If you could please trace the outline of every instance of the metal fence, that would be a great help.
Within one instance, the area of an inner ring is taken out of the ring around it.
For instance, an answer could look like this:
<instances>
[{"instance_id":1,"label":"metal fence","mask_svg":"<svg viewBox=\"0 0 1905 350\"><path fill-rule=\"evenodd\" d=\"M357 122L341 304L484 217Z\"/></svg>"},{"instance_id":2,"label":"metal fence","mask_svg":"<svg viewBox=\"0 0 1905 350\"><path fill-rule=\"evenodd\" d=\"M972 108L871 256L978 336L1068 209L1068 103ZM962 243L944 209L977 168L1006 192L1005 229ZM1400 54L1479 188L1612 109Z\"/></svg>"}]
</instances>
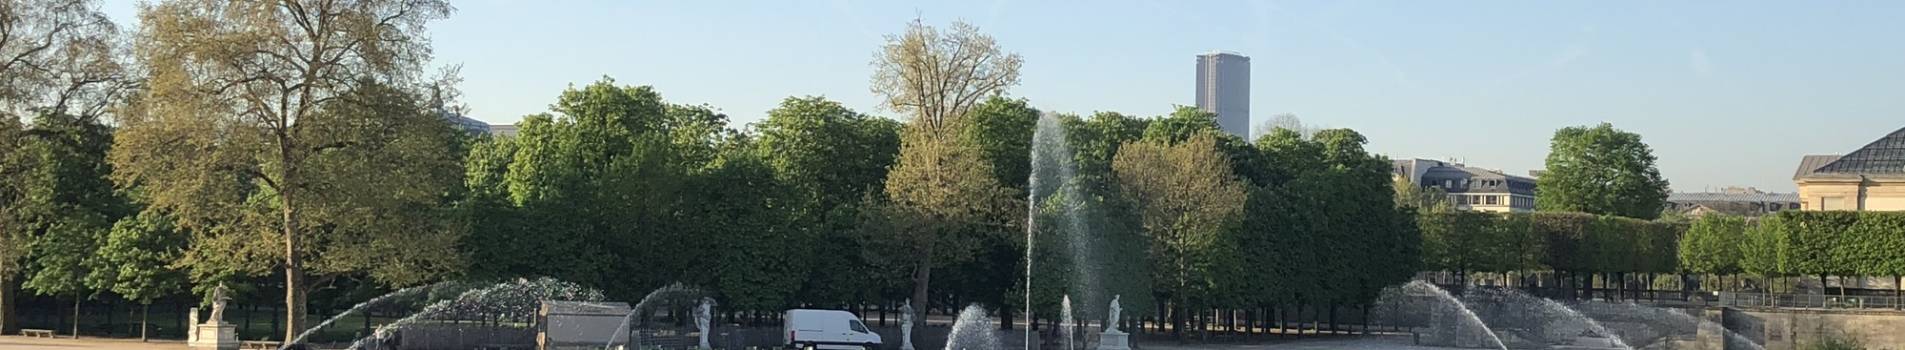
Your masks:
<instances>
[{"instance_id":1,"label":"metal fence","mask_svg":"<svg viewBox=\"0 0 1905 350\"><path fill-rule=\"evenodd\" d=\"M1717 306L1754 307L1807 308L1824 309L1898 309L1905 305L1905 300L1891 296L1879 296L1800 294L1778 294L1756 293L1720 292Z\"/></svg>"}]
</instances>

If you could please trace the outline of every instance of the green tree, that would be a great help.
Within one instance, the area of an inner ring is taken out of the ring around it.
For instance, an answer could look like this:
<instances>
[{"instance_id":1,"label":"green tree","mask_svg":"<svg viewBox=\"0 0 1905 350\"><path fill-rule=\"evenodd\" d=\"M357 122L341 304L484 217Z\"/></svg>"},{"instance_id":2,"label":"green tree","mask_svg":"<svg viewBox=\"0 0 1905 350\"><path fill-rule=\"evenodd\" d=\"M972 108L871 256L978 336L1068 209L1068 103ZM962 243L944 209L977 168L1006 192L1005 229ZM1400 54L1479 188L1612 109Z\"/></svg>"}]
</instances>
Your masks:
<instances>
[{"instance_id":1,"label":"green tree","mask_svg":"<svg viewBox=\"0 0 1905 350\"><path fill-rule=\"evenodd\" d=\"M1780 243L1780 233L1783 229L1784 221L1780 216L1772 215L1760 218L1746 229L1743 238L1739 241L1741 258L1739 262L1739 266L1742 272L1756 275L1769 281L1778 276L1784 276L1785 272L1780 268L1778 258L1778 251ZM1694 239L1691 230L1684 240Z\"/></svg>"},{"instance_id":2,"label":"green tree","mask_svg":"<svg viewBox=\"0 0 1905 350\"><path fill-rule=\"evenodd\" d=\"M961 134L965 141L978 147L984 158L991 163L998 182L1025 192L1028 180L1032 172L1030 155L1032 150L1032 140L1041 112L1029 106L1026 100L995 96L970 109Z\"/></svg>"},{"instance_id":3,"label":"green tree","mask_svg":"<svg viewBox=\"0 0 1905 350\"><path fill-rule=\"evenodd\" d=\"M1669 189L1669 182L1660 176L1651 150L1637 134L1616 129L1611 124L1603 123L1593 127L1577 126L1557 130L1552 139L1551 150L1546 159L1546 173L1538 179L1537 208L1546 211L1572 211L1646 219L1653 219L1659 216Z\"/></svg>"},{"instance_id":4,"label":"green tree","mask_svg":"<svg viewBox=\"0 0 1905 350\"><path fill-rule=\"evenodd\" d=\"M125 184L149 188L153 206L177 216L181 227L198 234L253 237L270 232L277 246L220 252L218 259L244 261L256 272L274 266L283 268L287 339L305 330L307 293L331 276L367 270L391 284L416 283L459 264L452 237L426 227L397 227L414 218L375 214L426 212L415 208L443 194L435 173L458 168L440 161L447 155L449 127L407 90L430 59L426 23L445 17L454 10L442 0L395 0L242 2L177 0L142 7L135 55L148 75L140 113L126 116L113 163L126 171L115 176ZM389 232L407 232L401 245L384 239L399 239ZM369 106L375 113L355 113Z\"/></svg>"},{"instance_id":5,"label":"green tree","mask_svg":"<svg viewBox=\"0 0 1905 350\"><path fill-rule=\"evenodd\" d=\"M32 237L27 228L32 225L26 212L36 207L24 199L35 156L29 151L27 128L20 119L48 115L72 115L87 120L96 120L122 96L128 85L116 51L117 28L92 0L10 0L0 3L0 42L0 333L13 333L17 323L14 314L15 285L21 281Z\"/></svg>"},{"instance_id":6,"label":"green tree","mask_svg":"<svg viewBox=\"0 0 1905 350\"><path fill-rule=\"evenodd\" d=\"M0 332L12 332L17 320L14 316L14 301L16 297L17 276L23 272L25 259L29 251L31 237L21 225L27 206L25 201L26 183L34 166L30 152L24 152L27 142L25 129L18 119L11 116L0 116Z\"/></svg>"},{"instance_id":7,"label":"green tree","mask_svg":"<svg viewBox=\"0 0 1905 350\"><path fill-rule=\"evenodd\" d=\"M79 300L99 290L85 283L87 276L103 266L97 255L112 221L125 214L129 206L124 199L116 194L108 177L113 168L104 160L111 145L112 133L108 127L91 118L57 113L43 113L35 118L25 150L34 165L25 178L21 223L27 235L33 237L28 246L28 275L23 286L40 294L70 297L74 299L75 313L74 335L78 330L77 316Z\"/></svg>"},{"instance_id":8,"label":"green tree","mask_svg":"<svg viewBox=\"0 0 1905 350\"><path fill-rule=\"evenodd\" d=\"M725 309L743 311L777 312L796 305L795 294L801 290L788 286L799 286L808 276L810 260L805 258L816 254L814 233L809 224L800 222L795 206L802 204L796 189L777 182L775 171L752 149L730 149L723 152L695 177L694 200L684 210L700 224L686 226L692 236L703 240L712 246L705 248L709 255L710 281L701 282L719 292Z\"/></svg>"},{"instance_id":9,"label":"green tree","mask_svg":"<svg viewBox=\"0 0 1905 350\"><path fill-rule=\"evenodd\" d=\"M1396 207L1411 209L1424 214L1446 213L1454 210L1453 204L1449 200L1447 192L1438 187L1425 187L1410 181L1407 177L1395 176L1393 181L1394 201Z\"/></svg>"},{"instance_id":10,"label":"green tree","mask_svg":"<svg viewBox=\"0 0 1905 350\"><path fill-rule=\"evenodd\" d=\"M609 295L621 298L639 298L650 289L683 280L696 263L705 262L703 241L688 234L693 218L675 208L696 205L689 190L696 171L706 164L696 158L713 157L723 126L726 119L703 108L668 104L651 86L618 86L613 79L605 78L592 84L566 89L552 106L552 113L526 116L514 144L514 153L501 179L526 228L520 238L531 242L544 241L570 250L531 254L559 254L557 267L539 260L506 263L504 269L514 275L544 274L603 288Z\"/></svg>"},{"instance_id":11,"label":"green tree","mask_svg":"<svg viewBox=\"0 0 1905 350\"><path fill-rule=\"evenodd\" d=\"M819 238L814 242L816 251L853 252L849 254L812 254L812 271L804 281L800 299L822 305L844 305L874 296L865 293L878 291L885 281L868 277L879 275L859 252L866 251L855 234L862 198L883 193L883 182L898 153L900 124L893 120L861 114L822 97L789 97L753 128L759 135L755 145L764 160L773 168L778 182L796 189L803 201L785 209L806 217L803 221L813 225Z\"/></svg>"},{"instance_id":12,"label":"green tree","mask_svg":"<svg viewBox=\"0 0 1905 350\"><path fill-rule=\"evenodd\" d=\"M1858 276L1893 276L1897 283L1898 276L1905 275L1905 252L1901 252L1899 247L1905 247L1905 216L1894 212L1860 212L1856 223L1847 228L1839 242L1833 249L1834 261L1849 272ZM1903 290L1895 287L1895 296L1899 296Z\"/></svg>"},{"instance_id":13,"label":"green tree","mask_svg":"<svg viewBox=\"0 0 1905 350\"><path fill-rule=\"evenodd\" d=\"M913 264L915 285L912 299L917 310L926 310L931 270L944 260L936 260L942 238L983 219L1003 217L973 215L1008 201L997 199L1006 196L977 147L958 140L968 112L984 98L1004 94L1006 89L1019 83L1020 56L1004 51L991 36L980 33L976 27L957 21L945 32L915 19L902 34L887 36L873 63L872 92L881 97L884 107L911 117L902 143L901 156L888 178L886 192L898 211L926 226L907 240L919 262ZM1013 222L982 222L981 227Z\"/></svg>"},{"instance_id":14,"label":"green tree","mask_svg":"<svg viewBox=\"0 0 1905 350\"><path fill-rule=\"evenodd\" d=\"M1823 292L1827 284L1827 278L1834 275L1843 276L1857 272L1839 263L1834 255L1835 247L1841 244L1842 237L1859 219L1857 212L1837 211L1811 212L1786 211L1776 214L1784 224L1777 227L1782 228L1778 257L1782 271L1792 274L1818 277Z\"/></svg>"},{"instance_id":15,"label":"green tree","mask_svg":"<svg viewBox=\"0 0 1905 350\"><path fill-rule=\"evenodd\" d=\"M1683 239L1679 240L1678 253L1680 265L1685 271L1700 274L1727 275L1741 273L1741 242L1752 240L1746 236L1746 222L1744 218L1720 214L1711 214L1702 216L1695 220Z\"/></svg>"},{"instance_id":16,"label":"green tree","mask_svg":"<svg viewBox=\"0 0 1905 350\"><path fill-rule=\"evenodd\" d=\"M185 273L173 265L184 254L186 238L172 227L169 219L158 213L145 212L122 218L113 225L103 245L98 249L99 259L105 263L88 276L88 284L97 290L109 290L143 306L139 335L142 341L148 340L150 305L155 300L181 291L186 281Z\"/></svg>"},{"instance_id":17,"label":"green tree","mask_svg":"<svg viewBox=\"0 0 1905 350\"><path fill-rule=\"evenodd\" d=\"M1210 132L1201 132L1175 145L1163 140L1150 140L1123 145L1112 163L1118 187L1141 219L1141 226L1151 242L1152 277L1158 284L1158 292L1174 310L1172 320L1182 326L1181 312L1216 305L1224 291L1213 288L1222 278L1240 265L1241 252L1235 250L1236 242L1233 233L1241 223L1246 196L1245 184L1235 176L1228 158L1217 150L1218 137Z\"/></svg>"}]
</instances>

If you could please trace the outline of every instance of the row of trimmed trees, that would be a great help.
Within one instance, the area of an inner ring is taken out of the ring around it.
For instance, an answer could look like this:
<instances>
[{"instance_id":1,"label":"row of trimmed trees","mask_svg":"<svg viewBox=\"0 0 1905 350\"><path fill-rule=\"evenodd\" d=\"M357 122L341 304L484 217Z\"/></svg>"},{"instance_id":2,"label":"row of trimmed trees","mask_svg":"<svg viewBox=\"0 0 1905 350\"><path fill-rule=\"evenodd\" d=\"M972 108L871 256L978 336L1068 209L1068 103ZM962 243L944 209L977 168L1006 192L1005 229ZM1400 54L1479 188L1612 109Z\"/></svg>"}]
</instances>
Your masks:
<instances>
[{"instance_id":1,"label":"row of trimmed trees","mask_svg":"<svg viewBox=\"0 0 1905 350\"><path fill-rule=\"evenodd\" d=\"M1684 268L1689 272L1716 275L1749 274L1770 282L1780 277L1816 276L1823 291L1829 277L1891 276L1896 284L1905 272L1905 237L1905 213L1882 212L1821 211L1815 212L1787 211L1751 220L1723 215L1709 215L1696 219L1677 251ZM1905 292L1895 288L1895 296Z\"/></svg>"},{"instance_id":2,"label":"row of trimmed trees","mask_svg":"<svg viewBox=\"0 0 1905 350\"><path fill-rule=\"evenodd\" d=\"M1525 276L1533 272L1553 272L1551 286L1566 286L1590 287L1596 278L1606 281L1628 281L1634 276L1679 273L1675 252L1686 226L1682 224L1567 212L1542 212L1503 214L1480 212L1449 212L1422 215L1421 222L1423 241L1423 256L1427 270L1449 271L1461 276L1477 273L1518 273ZM1611 283L1617 296L1628 283Z\"/></svg>"}]
</instances>

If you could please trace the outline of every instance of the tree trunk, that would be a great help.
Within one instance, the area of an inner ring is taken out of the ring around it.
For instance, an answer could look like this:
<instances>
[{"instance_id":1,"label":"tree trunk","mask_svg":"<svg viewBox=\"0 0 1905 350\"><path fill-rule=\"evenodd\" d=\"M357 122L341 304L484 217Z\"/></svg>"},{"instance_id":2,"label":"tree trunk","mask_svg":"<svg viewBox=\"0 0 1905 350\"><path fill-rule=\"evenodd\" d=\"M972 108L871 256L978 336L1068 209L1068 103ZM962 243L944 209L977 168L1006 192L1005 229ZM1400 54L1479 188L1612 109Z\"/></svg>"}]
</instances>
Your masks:
<instances>
[{"instance_id":1,"label":"tree trunk","mask_svg":"<svg viewBox=\"0 0 1905 350\"><path fill-rule=\"evenodd\" d=\"M15 290L15 283L11 276L0 276L0 334L16 334L16 330L18 321L14 316L16 313L14 306Z\"/></svg>"},{"instance_id":2,"label":"tree trunk","mask_svg":"<svg viewBox=\"0 0 1905 350\"><path fill-rule=\"evenodd\" d=\"M141 342L146 342L149 338L148 329L149 331L150 302L148 302L143 305L143 309L140 324L140 329L139 333Z\"/></svg>"},{"instance_id":3,"label":"tree trunk","mask_svg":"<svg viewBox=\"0 0 1905 350\"><path fill-rule=\"evenodd\" d=\"M926 317L922 317L928 313L927 304L932 262L931 251L922 254L920 265L916 266L914 275L915 283L912 300L915 310L921 310L922 314L917 318L923 325Z\"/></svg>"},{"instance_id":4,"label":"tree trunk","mask_svg":"<svg viewBox=\"0 0 1905 350\"><path fill-rule=\"evenodd\" d=\"M79 335L80 322L81 302L84 298L76 293L73 310L72 331L71 335L73 339L78 339Z\"/></svg>"},{"instance_id":5,"label":"tree trunk","mask_svg":"<svg viewBox=\"0 0 1905 350\"><path fill-rule=\"evenodd\" d=\"M284 340L292 339L304 330L304 315L307 298L304 272L299 254L300 248L298 205L297 196L300 184L295 178L297 162L293 158L293 145L286 134L279 137L280 156L281 160L279 197L282 208L282 231L285 244L285 315Z\"/></svg>"}]
</instances>

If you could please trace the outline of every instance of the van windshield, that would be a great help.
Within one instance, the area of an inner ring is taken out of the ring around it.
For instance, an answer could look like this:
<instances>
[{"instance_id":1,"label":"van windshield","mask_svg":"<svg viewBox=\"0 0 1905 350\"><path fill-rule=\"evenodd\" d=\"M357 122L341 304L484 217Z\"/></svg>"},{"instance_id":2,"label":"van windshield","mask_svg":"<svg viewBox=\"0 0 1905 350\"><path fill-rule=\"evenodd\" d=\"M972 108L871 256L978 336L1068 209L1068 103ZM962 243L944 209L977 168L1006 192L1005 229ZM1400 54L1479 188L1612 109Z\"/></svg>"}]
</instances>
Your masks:
<instances>
[{"instance_id":1,"label":"van windshield","mask_svg":"<svg viewBox=\"0 0 1905 350\"><path fill-rule=\"evenodd\" d=\"M849 320L849 324L851 329L856 332L863 333L868 333L869 331L860 320Z\"/></svg>"}]
</instances>

